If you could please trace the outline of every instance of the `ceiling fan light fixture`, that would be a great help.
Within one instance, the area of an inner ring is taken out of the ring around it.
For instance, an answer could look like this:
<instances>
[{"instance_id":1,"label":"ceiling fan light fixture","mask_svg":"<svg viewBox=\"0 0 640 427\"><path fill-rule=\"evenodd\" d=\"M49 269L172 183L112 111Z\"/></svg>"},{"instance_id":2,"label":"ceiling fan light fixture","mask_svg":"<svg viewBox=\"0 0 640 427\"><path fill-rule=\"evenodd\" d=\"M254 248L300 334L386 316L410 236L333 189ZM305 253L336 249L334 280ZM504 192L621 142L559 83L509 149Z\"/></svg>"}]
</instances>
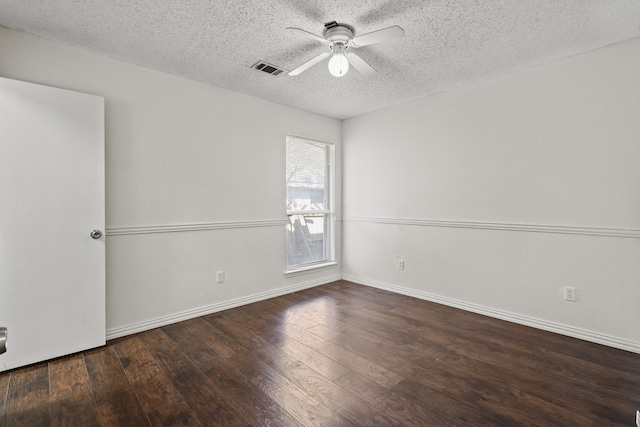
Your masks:
<instances>
[{"instance_id":1,"label":"ceiling fan light fixture","mask_svg":"<svg viewBox=\"0 0 640 427\"><path fill-rule=\"evenodd\" d=\"M325 51L292 70L287 75L296 76L318 63L329 57L328 68L331 74L336 77L342 77L347 73L351 64L359 73L369 77L374 77L378 72L355 53L350 50L394 39L404 36L404 30L397 26L393 26L354 37L355 32L351 26L332 21L325 24L325 29L322 37L302 29L293 27L287 27L288 30L293 31L301 35L315 40L330 47L331 51ZM350 49L346 54L347 49Z\"/></svg>"},{"instance_id":2,"label":"ceiling fan light fixture","mask_svg":"<svg viewBox=\"0 0 640 427\"><path fill-rule=\"evenodd\" d=\"M340 45L336 44L333 48L334 52L328 63L328 68L331 74L336 77L341 77L347 73L349 68L349 62L347 58L344 53L344 45Z\"/></svg>"}]
</instances>

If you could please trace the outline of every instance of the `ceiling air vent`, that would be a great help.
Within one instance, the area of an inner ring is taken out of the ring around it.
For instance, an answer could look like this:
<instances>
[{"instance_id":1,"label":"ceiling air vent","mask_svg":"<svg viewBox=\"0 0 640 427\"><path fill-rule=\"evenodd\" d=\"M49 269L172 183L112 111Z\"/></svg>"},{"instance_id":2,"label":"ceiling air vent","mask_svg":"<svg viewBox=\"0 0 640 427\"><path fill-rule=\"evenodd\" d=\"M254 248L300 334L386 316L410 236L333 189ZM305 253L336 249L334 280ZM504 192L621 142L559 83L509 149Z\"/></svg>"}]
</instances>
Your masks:
<instances>
[{"instance_id":1,"label":"ceiling air vent","mask_svg":"<svg viewBox=\"0 0 640 427\"><path fill-rule=\"evenodd\" d=\"M286 70L283 69L268 63L264 61L258 61L258 62L254 64L251 68L270 74L274 76L278 76Z\"/></svg>"}]
</instances>

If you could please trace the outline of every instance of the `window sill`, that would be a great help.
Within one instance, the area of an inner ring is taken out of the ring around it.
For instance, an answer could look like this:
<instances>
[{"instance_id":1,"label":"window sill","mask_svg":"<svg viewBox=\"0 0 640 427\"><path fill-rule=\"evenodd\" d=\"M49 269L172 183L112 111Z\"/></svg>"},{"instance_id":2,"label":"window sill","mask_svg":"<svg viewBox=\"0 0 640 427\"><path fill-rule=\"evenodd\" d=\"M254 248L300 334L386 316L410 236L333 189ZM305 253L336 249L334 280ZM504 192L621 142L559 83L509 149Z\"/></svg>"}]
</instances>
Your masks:
<instances>
[{"instance_id":1,"label":"window sill","mask_svg":"<svg viewBox=\"0 0 640 427\"><path fill-rule=\"evenodd\" d=\"M301 267L291 269L285 271L285 277L291 277L310 273L327 268L333 267L339 264L334 261L325 262L316 264L308 265Z\"/></svg>"}]
</instances>

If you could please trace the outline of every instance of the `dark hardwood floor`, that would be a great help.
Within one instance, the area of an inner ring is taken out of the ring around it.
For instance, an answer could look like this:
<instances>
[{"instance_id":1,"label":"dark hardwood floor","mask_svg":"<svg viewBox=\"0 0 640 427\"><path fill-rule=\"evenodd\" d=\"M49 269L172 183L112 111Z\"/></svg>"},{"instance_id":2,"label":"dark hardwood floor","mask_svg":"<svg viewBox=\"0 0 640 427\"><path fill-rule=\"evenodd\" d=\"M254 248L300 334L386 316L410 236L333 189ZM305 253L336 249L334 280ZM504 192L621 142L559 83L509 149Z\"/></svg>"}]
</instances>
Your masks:
<instances>
[{"instance_id":1,"label":"dark hardwood floor","mask_svg":"<svg viewBox=\"0 0 640 427\"><path fill-rule=\"evenodd\" d=\"M0 427L21 426L262 426L348 426L610 426L635 426L635 411L640 408L640 355L610 348L343 281L114 340L103 348L0 374Z\"/></svg>"}]
</instances>

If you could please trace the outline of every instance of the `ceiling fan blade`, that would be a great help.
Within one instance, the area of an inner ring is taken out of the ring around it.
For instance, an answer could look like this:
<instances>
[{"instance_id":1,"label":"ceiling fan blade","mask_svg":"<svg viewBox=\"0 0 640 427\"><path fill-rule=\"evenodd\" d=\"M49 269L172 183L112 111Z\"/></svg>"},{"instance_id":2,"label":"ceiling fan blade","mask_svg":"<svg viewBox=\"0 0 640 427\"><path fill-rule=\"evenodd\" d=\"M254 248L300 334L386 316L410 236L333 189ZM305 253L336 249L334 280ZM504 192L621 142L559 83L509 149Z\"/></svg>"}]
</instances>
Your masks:
<instances>
[{"instance_id":1,"label":"ceiling fan blade","mask_svg":"<svg viewBox=\"0 0 640 427\"><path fill-rule=\"evenodd\" d=\"M377 75L377 71L364 61L361 57L356 54L352 52L348 52L345 54L350 64L359 72L364 75L368 77L373 77Z\"/></svg>"},{"instance_id":2,"label":"ceiling fan blade","mask_svg":"<svg viewBox=\"0 0 640 427\"><path fill-rule=\"evenodd\" d=\"M309 68L326 58L331 54L328 52L324 52L301 65L288 73L289 76L294 76L298 75Z\"/></svg>"},{"instance_id":3,"label":"ceiling fan blade","mask_svg":"<svg viewBox=\"0 0 640 427\"><path fill-rule=\"evenodd\" d=\"M317 35L302 29L298 28L291 27L287 27L286 29L294 32L306 37L314 39L324 44L331 44L331 41L328 40L323 37Z\"/></svg>"},{"instance_id":4,"label":"ceiling fan blade","mask_svg":"<svg viewBox=\"0 0 640 427\"><path fill-rule=\"evenodd\" d=\"M404 36L404 31L401 27L397 26L392 26L387 28L368 33L354 38L349 42L349 45L355 47L360 47L372 44L390 40Z\"/></svg>"}]
</instances>

